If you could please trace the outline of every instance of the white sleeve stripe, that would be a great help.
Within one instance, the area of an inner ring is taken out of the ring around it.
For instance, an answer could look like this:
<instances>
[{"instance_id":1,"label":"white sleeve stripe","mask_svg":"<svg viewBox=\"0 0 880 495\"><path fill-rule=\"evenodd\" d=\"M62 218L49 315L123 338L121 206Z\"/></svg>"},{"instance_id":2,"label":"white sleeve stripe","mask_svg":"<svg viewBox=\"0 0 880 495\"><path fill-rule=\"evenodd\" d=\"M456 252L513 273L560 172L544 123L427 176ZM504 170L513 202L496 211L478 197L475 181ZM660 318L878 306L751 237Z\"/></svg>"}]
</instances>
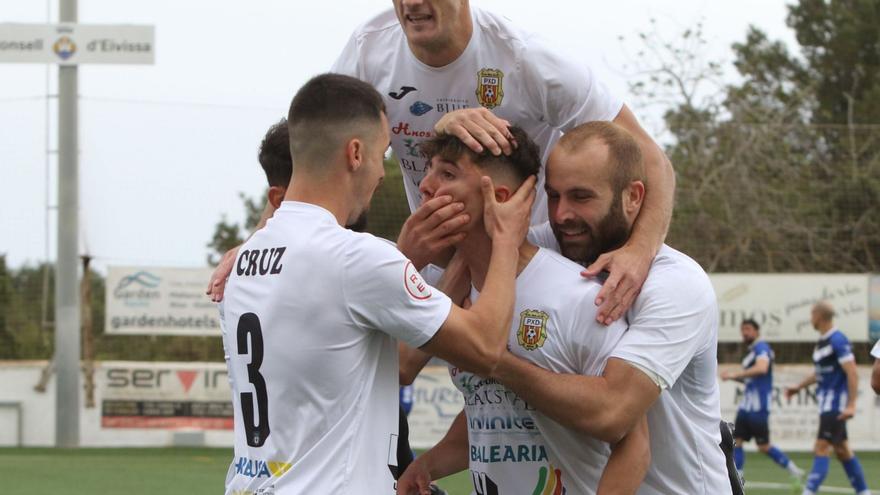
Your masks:
<instances>
[{"instance_id":1,"label":"white sleeve stripe","mask_svg":"<svg viewBox=\"0 0 880 495\"><path fill-rule=\"evenodd\" d=\"M638 365L637 367L650 375L655 374L661 379L663 383L667 384L667 388L675 382L668 370L654 368L663 368L660 363L649 362L645 357L625 351L615 350L609 357L617 358L625 361L632 365Z\"/></svg>"},{"instance_id":2,"label":"white sleeve stripe","mask_svg":"<svg viewBox=\"0 0 880 495\"><path fill-rule=\"evenodd\" d=\"M838 362L841 364L852 361L854 361L854 355L851 353L842 357L838 358Z\"/></svg>"},{"instance_id":3,"label":"white sleeve stripe","mask_svg":"<svg viewBox=\"0 0 880 495\"><path fill-rule=\"evenodd\" d=\"M668 383L658 374L654 372L642 365L634 362L628 361L624 361L629 365L637 369L647 375L648 377L661 391L669 388Z\"/></svg>"}]
</instances>

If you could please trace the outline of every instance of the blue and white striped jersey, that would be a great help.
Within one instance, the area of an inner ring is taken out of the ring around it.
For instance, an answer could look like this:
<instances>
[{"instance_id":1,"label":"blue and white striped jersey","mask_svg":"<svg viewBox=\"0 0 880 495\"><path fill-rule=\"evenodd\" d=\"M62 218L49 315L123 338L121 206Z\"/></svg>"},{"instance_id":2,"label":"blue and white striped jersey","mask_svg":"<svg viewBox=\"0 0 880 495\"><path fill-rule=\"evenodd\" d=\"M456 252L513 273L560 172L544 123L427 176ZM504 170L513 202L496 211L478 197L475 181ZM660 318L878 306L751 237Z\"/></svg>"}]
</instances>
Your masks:
<instances>
[{"instance_id":1,"label":"blue and white striped jersey","mask_svg":"<svg viewBox=\"0 0 880 495\"><path fill-rule=\"evenodd\" d=\"M837 414L846 407L848 398L847 377L841 365L854 359L850 343L844 334L835 328L828 332L820 338L813 352L813 359L817 381L817 398L819 405L820 415L831 414Z\"/></svg>"},{"instance_id":2,"label":"blue and white striped jersey","mask_svg":"<svg viewBox=\"0 0 880 495\"><path fill-rule=\"evenodd\" d=\"M744 395L739 405L740 410L747 413L758 413L769 414L769 408L773 387L772 372L773 374L774 353L768 343L762 340L758 340L749 347L749 352L742 361L742 365L745 370L752 368L759 359L766 359L770 363L766 374L744 379L745 389Z\"/></svg>"}]
</instances>

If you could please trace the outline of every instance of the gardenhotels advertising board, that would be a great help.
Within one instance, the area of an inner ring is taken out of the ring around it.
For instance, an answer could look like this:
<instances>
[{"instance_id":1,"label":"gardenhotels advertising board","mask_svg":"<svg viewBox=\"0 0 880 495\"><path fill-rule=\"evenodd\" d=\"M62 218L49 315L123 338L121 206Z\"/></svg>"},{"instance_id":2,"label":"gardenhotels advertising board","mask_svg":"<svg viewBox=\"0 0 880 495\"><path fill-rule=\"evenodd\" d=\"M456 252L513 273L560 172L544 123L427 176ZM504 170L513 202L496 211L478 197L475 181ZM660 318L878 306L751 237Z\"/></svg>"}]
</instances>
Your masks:
<instances>
[{"instance_id":1,"label":"gardenhotels advertising board","mask_svg":"<svg viewBox=\"0 0 880 495\"><path fill-rule=\"evenodd\" d=\"M212 271L208 268L109 267L106 282L106 309L105 334L136 334L206 336L220 336L220 324L217 306L203 293Z\"/></svg>"}]
</instances>

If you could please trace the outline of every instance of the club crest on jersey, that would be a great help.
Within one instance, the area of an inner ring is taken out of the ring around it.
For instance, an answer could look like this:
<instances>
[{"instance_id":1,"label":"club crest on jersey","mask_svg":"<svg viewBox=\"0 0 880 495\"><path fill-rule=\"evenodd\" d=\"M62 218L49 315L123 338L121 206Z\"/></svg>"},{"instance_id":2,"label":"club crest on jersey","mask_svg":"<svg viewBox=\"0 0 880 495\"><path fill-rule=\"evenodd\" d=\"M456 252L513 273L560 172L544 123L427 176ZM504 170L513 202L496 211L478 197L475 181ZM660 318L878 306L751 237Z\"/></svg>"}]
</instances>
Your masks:
<instances>
[{"instance_id":1,"label":"club crest on jersey","mask_svg":"<svg viewBox=\"0 0 880 495\"><path fill-rule=\"evenodd\" d=\"M478 86L477 84L476 94L479 104L488 109L494 108L500 105L504 96L503 87L503 72L497 69L483 68L478 72L477 76Z\"/></svg>"},{"instance_id":2,"label":"club crest on jersey","mask_svg":"<svg viewBox=\"0 0 880 495\"><path fill-rule=\"evenodd\" d=\"M517 333L517 339L520 346L525 349L531 351L539 348L543 346L547 337L546 327L549 316L546 312L534 310L525 310L521 312L520 324Z\"/></svg>"}]
</instances>

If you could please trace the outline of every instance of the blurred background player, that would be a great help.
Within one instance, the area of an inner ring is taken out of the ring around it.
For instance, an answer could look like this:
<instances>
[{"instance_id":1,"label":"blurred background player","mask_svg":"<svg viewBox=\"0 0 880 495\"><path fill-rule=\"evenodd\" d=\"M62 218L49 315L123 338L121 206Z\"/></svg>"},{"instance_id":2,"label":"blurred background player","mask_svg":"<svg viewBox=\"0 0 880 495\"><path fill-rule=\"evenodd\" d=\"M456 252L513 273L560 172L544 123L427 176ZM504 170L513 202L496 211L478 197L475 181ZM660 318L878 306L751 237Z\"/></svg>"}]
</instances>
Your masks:
<instances>
[{"instance_id":1,"label":"blurred background player","mask_svg":"<svg viewBox=\"0 0 880 495\"><path fill-rule=\"evenodd\" d=\"M802 495L815 495L828 473L832 448L843 466L849 480L858 495L870 495L860 462L848 444L846 421L854 417L858 386L856 362L847 337L833 325L834 311L830 303L821 300L811 308L811 323L820 336L812 354L815 370L795 386L785 388L785 395L788 400L799 391L817 382L816 393L820 417L820 425L814 448L814 461Z\"/></svg>"},{"instance_id":2,"label":"blurred background player","mask_svg":"<svg viewBox=\"0 0 880 495\"><path fill-rule=\"evenodd\" d=\"M739 405L735 423L735 441L734 458L737 470L742 478L745 459L743 444L754 438L759 450L773 459L777 464L786 469L799 481L804 473L778 448L770 444L769 423L770 403L772 399L774 354L769 344L760 338L760 326L754 319L746 319L741 324L741 333L743 341L748 347L748 353L742 361L743 371L726 371L721 374L721 379L739 381L745 383L745 391Z\"/></svg>"}]
</instances>

